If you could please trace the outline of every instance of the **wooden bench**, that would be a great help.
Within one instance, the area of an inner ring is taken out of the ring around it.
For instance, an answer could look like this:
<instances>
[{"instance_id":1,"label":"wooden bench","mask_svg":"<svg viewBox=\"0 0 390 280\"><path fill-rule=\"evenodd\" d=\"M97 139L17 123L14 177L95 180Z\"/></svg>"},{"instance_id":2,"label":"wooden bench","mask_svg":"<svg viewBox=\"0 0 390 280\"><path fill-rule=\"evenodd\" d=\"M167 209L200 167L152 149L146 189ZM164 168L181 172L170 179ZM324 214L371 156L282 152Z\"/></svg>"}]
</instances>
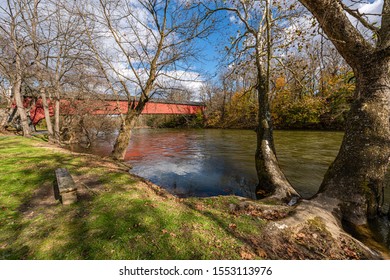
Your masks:
<instances>
[{"instance_id":1,"label":"wooden bench","mask_svg":"<svg viewBox=\"0 0 390 280\"><path fill-rule=\"evenodd\" d=\"M69 172L66 168L59 168L55 170L56 178L56 184L54 184L54 195L56 199L60 200L63 205L69 205L74 203L77 202L77 187L72 177Z\"/></svg>"}]
</instances>

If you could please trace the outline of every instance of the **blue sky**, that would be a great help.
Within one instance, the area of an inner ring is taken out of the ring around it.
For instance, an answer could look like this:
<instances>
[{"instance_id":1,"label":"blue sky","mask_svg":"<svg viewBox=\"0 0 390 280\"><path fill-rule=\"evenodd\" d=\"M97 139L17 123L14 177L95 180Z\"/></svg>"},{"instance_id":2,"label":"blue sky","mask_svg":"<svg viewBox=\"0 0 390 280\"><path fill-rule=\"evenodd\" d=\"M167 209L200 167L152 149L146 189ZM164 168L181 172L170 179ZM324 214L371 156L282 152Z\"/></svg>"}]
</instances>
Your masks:
<instances>
[{"instance_id":1,"label":"blue sky","mask_svg":"<svg viewBox=\"0 0 390 280\"><path fill-rule=\"evenodd\" d=\"M232 25L226 12L220 12L218 15L219 23L213 27L216 29L210 33L210 35L203 39L199 39L194 42L201 51L197 60L194 61L194 66L195 70L200 72L202 76L207 75L207 77L203 78L210 78L209 76L213 76L217 75L220 70L220 63L222 62L224 54L224 47L228 44L229 34L234 34L235 29Z\"/></svg>"},{"instance_id":2,"label":"blue sky","mask_svg":"<svg viewBox=\"0 0 390 280\"><path fill-rule=\"evenodd\" d=\"M236 32L237 28L230 19L231 15L226 12L219 12L218 17L221 21L215 32L214 32L206 39L196 41L199 47L203 49L198 61L194 61L194 66L195 70L200 72L203 77L205 71L212 76L215 76L220 70L221 63L223 56L224 48L229 42L229 37ZM356 3L356 1L345 0L344 3L351 6L353 8L359 8L359 12L373 14L382 12L383 0L373 0L361 1L360 3ZM378 21L378 16L371 15L367 18L371 21ZM357 23L355 19L349 16L350 20L355 23ZM227 65L228 61L223 61L223 64Z\"/></svg>"}]
</instances>

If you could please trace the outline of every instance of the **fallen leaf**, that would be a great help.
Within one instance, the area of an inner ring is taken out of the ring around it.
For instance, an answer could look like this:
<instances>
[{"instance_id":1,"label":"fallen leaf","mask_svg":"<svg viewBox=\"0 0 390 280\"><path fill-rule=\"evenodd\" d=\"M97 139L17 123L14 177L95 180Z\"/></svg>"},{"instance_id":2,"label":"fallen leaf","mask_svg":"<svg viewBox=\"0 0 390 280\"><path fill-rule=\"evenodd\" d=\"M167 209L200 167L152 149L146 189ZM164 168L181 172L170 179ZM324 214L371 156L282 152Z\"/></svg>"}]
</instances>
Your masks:
<instances>
[{"instance_id":1,"label":"fallen leaf","mask_svg":"<svg viewBox=\"0 0 390 280\"><path fill-rule=\"evenodd\" d=\"M201 204L196 204L195 206L196 210L201 211L205 210L204 209L204 206Z\"/></svg>"},{"instance_id":2,"label":"fallen leaf","mask_svg":"<svg viewBox=\"0 0 390 280\"><path fill-rule=\"evenodd\" d=\"M252 260L254 257L251 253L243 251L241 251L240 254L242 259L247 260Z\"/></svg>"},{"instance_id":3,"label":"fallen leaf","mask_svg":"<svg viewBox=\"0 0 390 280\"><path fill-rule=\"evenodd\" d=\"M143 205L148 206L154 208L157 206L151 203L147 202Z\"/></svg>"},{"instance_id":4,"label":"fallen leaf","mask_svg":"<svg viewBox=\"0 0 390 280\"><path fill-rule=\"evenodd\" d=\"M231 223L230 225L229 223L229 228L234 230L235 229L237 228L237 225L233 223Z\"/></svg>"},{"instance_id":5,"label":"fallen leaf","mask_svg":"<svg viewBox=\"0 0 390 280\"><path fill-rule=\"evenodd\" d=\"M262 258L264 259L267 258L267 254L263 249L259 248L256 250L257 255Z\"/></svg>"}]
</instances>

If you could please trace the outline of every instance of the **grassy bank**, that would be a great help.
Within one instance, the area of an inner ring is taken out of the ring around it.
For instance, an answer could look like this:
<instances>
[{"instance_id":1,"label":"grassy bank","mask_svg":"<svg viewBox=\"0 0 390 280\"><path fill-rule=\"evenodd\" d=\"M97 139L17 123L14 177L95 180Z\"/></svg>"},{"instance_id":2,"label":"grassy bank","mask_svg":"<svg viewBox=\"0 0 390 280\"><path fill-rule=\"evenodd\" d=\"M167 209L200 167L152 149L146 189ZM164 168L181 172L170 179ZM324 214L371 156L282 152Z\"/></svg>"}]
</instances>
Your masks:
<instances>
[{"instance_id":1,"label":"grassy bank","mask_svg":"<svg viewBox=\"0 0 390 280\"><path fill-rule=\"evenodd\" d=\"M0 259L243 259L253 259L265 257L251 240L255 240L265 223L265 219L245 214L239 215L229 213L229 207L240 202L237 197L222 197L203 199L177 199L157 187L129 174L125 168L111 161L88 155L74 154L62 149L53 147L38 139L29 139L13 136L0 136ZM71 206L63 206L54 199L52 188L55 179L54 170L59 167L66 167L73 176L79 188L79 201Z\"/></svg>"}]
</instances>

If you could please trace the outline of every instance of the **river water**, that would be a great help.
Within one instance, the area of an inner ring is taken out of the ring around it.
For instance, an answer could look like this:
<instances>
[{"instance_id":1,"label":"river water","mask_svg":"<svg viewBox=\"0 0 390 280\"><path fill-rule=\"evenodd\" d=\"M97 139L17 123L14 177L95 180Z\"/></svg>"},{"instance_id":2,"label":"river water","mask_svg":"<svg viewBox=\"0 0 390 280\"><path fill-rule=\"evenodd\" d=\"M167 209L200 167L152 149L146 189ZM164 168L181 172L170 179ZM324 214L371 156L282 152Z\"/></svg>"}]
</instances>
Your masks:
<instances>
[{"instance_id":1,"label":"river water","mask_svg":"<svg viewBox=\"0 0 390 280\"><path fill-rule=\"evenodd\" d=\"M196 129L136 129L133 134L125 159L133 166L131 172L147 179L156 184L165 188L170 192L181 197L187 197L194 196L201 197L232 194L254 198L254 190L257 183L254 160L256 137L255 132L246 130ZM308 131L275 131L274 135L277 154L282 170L295 188L304 198L308 198L316 193L327 169L337 154L344 134L340 132ZM112 149L113 141L102 141L90 148L88 152L104 156L109 155ZM374 226L379 238L390 248L390 240L389 225L387 221L380 226ZM385 204L386 210L390 201L390 187L387 185ZM82 147L76 146L71 148L76 151L86 151Z\"/></svg>"},{"instance_id":2,"label":"river water","mask_svg":"<svg viewBox=\"0 0 390 280\"><path fill-rule=\"evenodd\" d=\"M136 131L125 158L134 166L132 172L146 178L159 185L163 186L173 193L180 196L205 196L233 194L249 197L253 197L257 179L254 164L254 159L256 138L254 131L239 130L158 130L143 129ZM276 148L281 165L287 176L291 182L303 196L307 197L315 193L327 168L336 155L342 137L342 133L314 132L295 132L279 131L275 133Z\"/></svg>"},{"instance_id":3,"label":"river water","mask_svg":"<svg viewBox=\"0 0 390 280\"><path fill-rule=\"evenodd\" d=\"M172 193L181 197L197 196L202 197L208 196L234 194L249 197L254 197L254 189L257 183L254 160L256 137L255 132L247 130L196 129L136 129L133 134L126 156L125 160L133 166L132 173L139 175L165 188ZM287 177L292 184L303 197L308 198L316 193L327 169L337 154L344 134L340 132L316 131L275 131L274 135L277 154L281 167ZM108 157L112 149L113 141L100 141L89 149L88 152ZM75 145L72 150L85 152L87 150ZM390 201L389 193L386 201Z\"/></svg>"}]
</instances>

